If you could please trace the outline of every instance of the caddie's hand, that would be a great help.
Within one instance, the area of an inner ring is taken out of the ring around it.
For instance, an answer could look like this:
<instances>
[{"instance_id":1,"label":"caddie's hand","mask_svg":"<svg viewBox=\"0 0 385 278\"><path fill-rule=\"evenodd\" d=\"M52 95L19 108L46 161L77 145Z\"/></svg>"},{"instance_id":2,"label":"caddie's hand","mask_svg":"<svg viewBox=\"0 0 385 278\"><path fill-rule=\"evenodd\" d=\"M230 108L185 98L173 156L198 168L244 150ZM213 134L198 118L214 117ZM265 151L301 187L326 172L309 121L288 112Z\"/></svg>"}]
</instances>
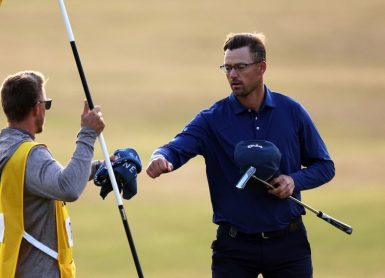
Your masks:
<instances>
[{"instance_id":1,"label":"caddie's hand","mask_svg":"<svg viewBox=\"0 0 385 278\"><path fill-rule=\"evenodd\" d=\"M104 119L103 119L100 106L95 106L94 109L90 110L87 102L85 99L84 103L84 107L83 112L81 116L81 126L84 127L88 127L94 129L98 135L102 132L105 126Z\"/></svg>"},{"instance_id":2,"label":"caddie's hand","mask_svg":"<svg viewBox=\"0 0 385 278\"><path fill-rule=\"evenodd\" d=\"M160 176L161 174L171 172L173 169L173 165L169 162L162 156L157 156L150 161L148 166L146 170L147 174L152 178L155 178Z\"/></svg>"},{"instance_id":3,"label":"caddie's hand","mask_svg":"<svg viewBox=\"0 0 385 278\"><path fill-rule=\"evenodd\" d=\"M277 177L268 182L276 187L275 189L270 189L269 192L270 193L282 199L287 198L292 195L293 192L295 187L293 178L292 177L285 175L281 175Z\"/></svg>"}]
</instances>

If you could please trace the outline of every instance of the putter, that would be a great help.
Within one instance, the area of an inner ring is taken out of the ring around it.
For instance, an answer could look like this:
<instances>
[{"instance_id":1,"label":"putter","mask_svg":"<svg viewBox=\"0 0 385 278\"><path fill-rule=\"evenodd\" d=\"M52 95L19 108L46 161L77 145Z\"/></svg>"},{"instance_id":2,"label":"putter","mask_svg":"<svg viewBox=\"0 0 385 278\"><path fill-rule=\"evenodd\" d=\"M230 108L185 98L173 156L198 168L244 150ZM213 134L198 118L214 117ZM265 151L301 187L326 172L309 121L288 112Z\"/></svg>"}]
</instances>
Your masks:
<instances>
[{"instance_id":1,"label":"putter","mask_svg":"<svg viewBox=\"0 0 385 278\"><path fill-rule=\"evenodd\" d=\"M339 229L344 232L351 235L353 230L352 227L328 215L327 214L317 210L306 204L291 196L287 197L293 201L314 213L320 218ZM275 187L269 183L259 178L254 175L256 168L252 166L249 167L249 168L241 178L237 184L236 187L239 189L244 189L247 183L247 182L251 177L272 189L275 189ZM252 173L251 175L250 177L250 173Z\"/></svg>"}]
</instances>

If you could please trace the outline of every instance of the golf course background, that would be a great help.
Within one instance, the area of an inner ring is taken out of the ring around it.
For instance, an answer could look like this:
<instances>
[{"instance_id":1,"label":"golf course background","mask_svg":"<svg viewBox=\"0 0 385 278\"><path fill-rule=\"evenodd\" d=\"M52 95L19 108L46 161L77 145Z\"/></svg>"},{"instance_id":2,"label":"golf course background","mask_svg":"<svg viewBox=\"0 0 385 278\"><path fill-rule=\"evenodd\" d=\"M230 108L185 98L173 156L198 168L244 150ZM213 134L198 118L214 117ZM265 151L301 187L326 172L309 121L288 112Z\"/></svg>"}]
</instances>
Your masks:
<instances>
[{"instance_id":1,"label":"golf course background","mask_svg":"<svg viewBox=\"0 0 385 278\"><path fill-rule=\"evenodd\" d=\"M151 1L117 0L113 1L67 0L66 4L77 44L94 102L101 105L107 126L103 133L110 153L120 147L131 147L138 150L145 170L152 151L172 138L201 110L230 93L225 77L218 67L223 61L222 45L227 32L264 32L267 38L267 70L264 80L272 90L283 92L301 102L309 111L326 143L336 166L336 177L328 184L302 194L304 202L352 226L353 234L347 235L310 213L304 216L312 249L315 277L385 277L385 187L385 59L384 50L385 2L381 0L353 1L321 1L199 0L192 1L176 0ZM197 156L179 170L152 181L143 171L138 177L138 194L124 204L145 277L210 277L211 245L216 227L211 221L212 215L203 159ZM57 1L41 0L4 0L0 8L0 76L1 82L8 74L27 69L40 70L48 78L47 95L54 99L52 109L47 112L45 131L37 136L37 141L46 143L56 158L65 166L74 151L76 134L79 128L84 95ZM74 253L79 277L137 277L130 250L113 194L102 200L99 196L99 189L91 183L77 202L69 204L75 245ZM103 159L98 142L95 148L95 159ZM6 127L6 120L1 113L0 124Z\"/></svg>"}]
</instances>

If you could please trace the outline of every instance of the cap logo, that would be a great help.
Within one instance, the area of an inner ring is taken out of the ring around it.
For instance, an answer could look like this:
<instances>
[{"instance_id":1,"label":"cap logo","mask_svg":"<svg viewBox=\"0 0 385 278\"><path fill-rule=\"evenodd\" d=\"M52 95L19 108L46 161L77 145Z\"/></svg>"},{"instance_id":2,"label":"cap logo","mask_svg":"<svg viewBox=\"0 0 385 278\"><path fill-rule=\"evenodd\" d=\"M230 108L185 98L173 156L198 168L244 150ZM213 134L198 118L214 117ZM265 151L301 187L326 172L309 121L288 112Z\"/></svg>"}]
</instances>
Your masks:
<instances>
[{"instance_id":1,"label":"cap logo","mask_svg":"<svg viewBox=\"0 0 385 278\"><path fill-rule=\"evenodd\" d=\"M259 148L263 149L263 146L258 144L252 144L247 146L248 149L253 148Z\"/></svg>"}]
</instances>

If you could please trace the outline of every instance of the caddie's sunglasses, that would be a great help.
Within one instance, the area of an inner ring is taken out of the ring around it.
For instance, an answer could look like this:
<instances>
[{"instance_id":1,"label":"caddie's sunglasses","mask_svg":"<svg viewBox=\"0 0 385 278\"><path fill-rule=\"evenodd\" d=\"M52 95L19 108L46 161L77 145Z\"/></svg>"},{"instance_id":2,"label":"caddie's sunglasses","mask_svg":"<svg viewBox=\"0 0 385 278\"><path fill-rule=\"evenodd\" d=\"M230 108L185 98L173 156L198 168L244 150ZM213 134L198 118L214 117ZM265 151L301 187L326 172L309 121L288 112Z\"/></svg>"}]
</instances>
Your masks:
<instances>
[{"instance_id":1,"label":"caddie's sunglasses","mask_svg":"<svg viewBox=\"0 0 385 278\"><path fill-rule=\"evenodd\" d=\"M36 103L44 103L46 111L47 109L48 111L51 107L52 103L52 99L48 99L44 100L40 100Z\"/></svg>"}]
</instances>

